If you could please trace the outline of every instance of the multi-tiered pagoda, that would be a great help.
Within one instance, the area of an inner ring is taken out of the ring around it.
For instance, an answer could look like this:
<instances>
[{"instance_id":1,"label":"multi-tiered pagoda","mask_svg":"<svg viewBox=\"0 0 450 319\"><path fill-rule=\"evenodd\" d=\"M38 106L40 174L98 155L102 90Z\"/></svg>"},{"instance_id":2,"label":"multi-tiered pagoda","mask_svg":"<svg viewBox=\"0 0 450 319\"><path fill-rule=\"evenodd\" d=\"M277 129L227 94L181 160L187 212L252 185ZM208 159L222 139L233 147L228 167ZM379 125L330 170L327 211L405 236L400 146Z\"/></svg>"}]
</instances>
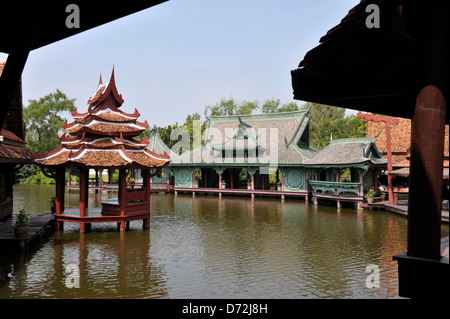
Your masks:
<instances>
[{"instance_id":1,"label":"multi-tiered pagoda","mask_svg":"<svg viewBox=\"0 0 450 319\"><path fill-rule=\"evenodd\" d=\"M101 77L95 94L88 101L88 111L84 113L79 113L76 108L72 113L74 119L73 123L64 123L63 128L66 132L60 137L61 147L42 155L36 154L32 157L37 164L56 168L56 220L61 228L64 221L76 222L80 223L80 231L88 230L92 222L117 222L121 230L125 230L125 222L138 219L144 219L144 227L148 227L150 218L150 170L159 171L169 164L169 154L157 154L147 149L149 142L147 138L136 139L148 126L147 121L143 122L136 121L140 115L136 108L133 114L126 113L119 109L124 101L116 87L113 69L110 81L103 85ZM119 192L118 201L102 203L101 216L91 216L87 213L89 168L100 169L119 169ZM79 216L64 214L64 201L65 167L76 166L80 168L80 212ZM143 187L127 189L127 169L131 168L142 169Z\"/></svg>"}]
</instances>

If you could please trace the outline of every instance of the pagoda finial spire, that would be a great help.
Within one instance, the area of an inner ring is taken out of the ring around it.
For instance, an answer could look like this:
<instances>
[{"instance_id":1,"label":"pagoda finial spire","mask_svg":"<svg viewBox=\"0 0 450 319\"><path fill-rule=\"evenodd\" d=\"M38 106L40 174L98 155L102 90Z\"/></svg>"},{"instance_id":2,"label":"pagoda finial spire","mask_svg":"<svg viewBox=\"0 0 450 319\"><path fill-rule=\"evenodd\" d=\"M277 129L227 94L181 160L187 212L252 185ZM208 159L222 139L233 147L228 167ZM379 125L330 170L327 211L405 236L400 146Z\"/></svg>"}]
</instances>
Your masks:
<instances>
[{"instance_id":1,"label":"pagoda finial spire","mask_svg":"<svg viewBox=\"0 0 450 319\"><path fill-rule=\"evenodd\" d=\"M103 84L102 81L102 76L100 72L99 85L99 86Z\"/></svg>"},{"instance_id":2,"label":"pagoda finial spire","mask_svg":"<svg viewBox=\"0 0 450 319\"><path fill-rule=\"evenodd\" d=\"M113 66L110 80L111 83L115 83L114 68L114 64Z\"/></svg>"}]
</instances>

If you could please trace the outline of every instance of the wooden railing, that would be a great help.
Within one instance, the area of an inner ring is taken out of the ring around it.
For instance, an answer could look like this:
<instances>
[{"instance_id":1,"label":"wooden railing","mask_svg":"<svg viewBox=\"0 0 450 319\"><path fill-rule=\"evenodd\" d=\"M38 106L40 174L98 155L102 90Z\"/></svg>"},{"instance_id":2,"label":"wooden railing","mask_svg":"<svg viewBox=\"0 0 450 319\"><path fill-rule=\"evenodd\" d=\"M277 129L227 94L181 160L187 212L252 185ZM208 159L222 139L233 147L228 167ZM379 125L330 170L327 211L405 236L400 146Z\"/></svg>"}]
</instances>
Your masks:
<instances>
[{"instance_id":1,"label":"wooden railing","mask_svg":"<svg viewBox=\"0 0 450 319\"><path fill-rule=\"evenodd\" d=\"M331 193L336 195L355 194L359 196L363 196L360 193L360 187L361 183L357 182L338 182L322 181L318 181L310 180L309 184L311 187L313 192Z\"/></svg>"}]
</instances>

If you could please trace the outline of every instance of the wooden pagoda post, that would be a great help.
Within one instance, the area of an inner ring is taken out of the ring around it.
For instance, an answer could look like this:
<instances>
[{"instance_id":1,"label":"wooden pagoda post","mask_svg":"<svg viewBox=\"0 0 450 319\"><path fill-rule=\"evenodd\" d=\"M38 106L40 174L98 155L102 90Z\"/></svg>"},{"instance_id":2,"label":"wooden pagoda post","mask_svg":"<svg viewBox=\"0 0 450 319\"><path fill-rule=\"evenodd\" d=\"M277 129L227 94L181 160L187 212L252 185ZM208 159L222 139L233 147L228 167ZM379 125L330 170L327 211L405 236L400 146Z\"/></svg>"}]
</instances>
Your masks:
<instances>
[{"instance_id":1,"label":"wooden pagoda post","mask_svg":"<svg viewBox=\"0 0 450 319\"><path fill-rule=\"evenodd\" d=\"M65 178L65 168L62 166L58 166L56 170L55 191L56 199L55 203L56 209L56 215L57 217L63 213L64 212L64 208ZM63 229L64 222L60 221L57 220L56 225L57 229Z\"/></svg>"},{"instance_id":2,"label":"wooden pagoda post","mask_svg":"<svg viewBox=\"0 0 450 319\"><path fill-rule=\"evenodd\" d=\"M143 182L143 186L145 189L145 193L146 193L145 197L147 201L148 205L149 218L143 219L143 229L149 229L150 225L151 205L151 198L150 193L151 189L150 178L150 171L147 169L142 169L141 172L142 172Z\"/></svg>"},{"instance_id":3,"label":"wooden pagoda post","mask_svg":"<svg viewBox=\"0 0 450 319\"><path fill-rule=\"evenodd\" d=\"M80 168L80 217L82 218L86 216L86 213L88 206L89 176L89 170L90 169L82 167L84 168ZM87 230L89 230L90 224L86 224L85 222L80 222L80 232L84 233Z\"/></svg>"},{"instance_id":4,"label":"wooden pagoda post","mask_svg":"<svg viewBox=\"0 0 450 319\"><path fill-rule=\"evenodd\" d=\"M110 186L113 182L113 174L114 170L112 169L108 169L108 184L110 184Z\"/></svg>"},{"instance_id":5,"label":"wooden pagoda post","mask_svg":"<svg viewBox=\"0 0 450 319\"><path fill-rule=\"evenodd\" d=\"M67 186L69 186L70 188L71 184L71 170L72 170L70 166L68 169L68 173Z\"/></svg>"},{"instance_id":6,"label":"wooden pagoda post","mask_svg":"<svg viewBox=\"0 0 450 319\"><path fill-rule=\"evenodd\" d=\"M99 171L100 175L100 179L99 181L100 185L98 186L100 186L100 190L103 191L104 184L103 183L103 169L100 169Z\"/></svg>"},{"instance_id":7,"label":"wooden pagoda post","mask_svg":"<svg viewBox=\"0 0 450 319\"><path fill-rule=\"evenodd\" d=\"M119 197L120 211L120 215L121 217L125 217L126 196L126 169L124 168L120 168L119 171ZM125 223L125 221L118 222L118 227L120 231L125 231Z\"/></svg>"}]
</instances>

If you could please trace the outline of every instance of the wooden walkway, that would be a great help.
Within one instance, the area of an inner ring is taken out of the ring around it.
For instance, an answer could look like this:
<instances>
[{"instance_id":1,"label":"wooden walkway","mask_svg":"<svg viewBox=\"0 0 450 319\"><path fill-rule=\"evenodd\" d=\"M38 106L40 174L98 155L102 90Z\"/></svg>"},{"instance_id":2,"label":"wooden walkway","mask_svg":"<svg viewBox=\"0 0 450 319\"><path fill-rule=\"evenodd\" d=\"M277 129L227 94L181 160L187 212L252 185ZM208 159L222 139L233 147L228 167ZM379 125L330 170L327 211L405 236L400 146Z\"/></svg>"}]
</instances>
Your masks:
<instances>
[{"instance_id":1,"label":"wooden walkway","mask_svg":"<svg viewBox=\"0 0 450 319\"><path fill-rule=\"evenodd\" d=\"M361 207L367 209L384 209L388 211L406 216L408 215L408 201L406 200L399 200L397 204L390 204L389 201L381 201L370 204L367 203L361 204ZM449 223L449 211L447 210L442 210L441 215L441 222Z\"/></svg>"},{"instance_id":2,"label":"wooden walkway","mask_svg":"<svg viewBox=\"0 0 450 319\"><path fill-rule=\"evenodd\" d=\"M27 235L23 237L19 238L15 237L14 230L15 219L16 219L15 215L11 218L6 219L4 222L0 223L0 245L14 246L18 246L21 250L25 250L31 242L35 239L39 238L41 234L43 234L47 226L54 226L54 215L47 213L40 214L29 214L30 216L29 230Z\"/></svg>"},{"instance_id":3,"label":"wooden walkway","mask_svg":"<svg viewBox=\"0 0 450 319\"><path fill-rule=\"evenodd\" d=\"M256 196L272 196L284 198L289 196L290 197L308 197L308 192L279 191L277 190L259 190L237 189L227 188L223 189L215 188L186 188L174 187L173 190L175 194L180 193L191 193L194 195L197 193L209 194L210 193L222 195L222 194L239 195L255 197Z\"/></svg>"}]
</instances>

